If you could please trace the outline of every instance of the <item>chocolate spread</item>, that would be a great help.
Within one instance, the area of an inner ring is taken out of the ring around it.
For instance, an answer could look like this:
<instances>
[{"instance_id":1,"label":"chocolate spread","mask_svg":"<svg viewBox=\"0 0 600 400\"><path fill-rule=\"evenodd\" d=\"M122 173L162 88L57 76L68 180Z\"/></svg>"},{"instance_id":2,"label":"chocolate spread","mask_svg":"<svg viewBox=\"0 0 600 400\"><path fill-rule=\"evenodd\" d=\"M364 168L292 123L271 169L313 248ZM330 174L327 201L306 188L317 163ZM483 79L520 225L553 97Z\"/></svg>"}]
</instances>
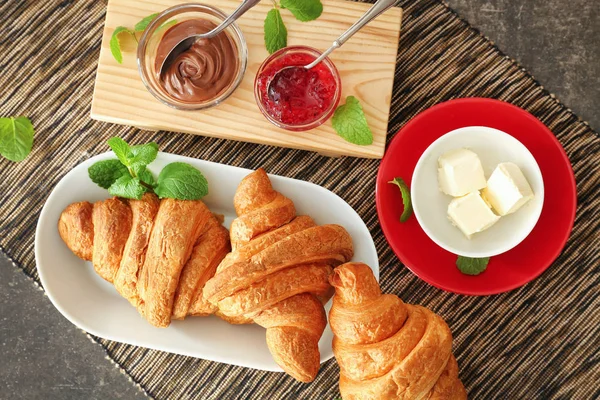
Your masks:
<instances>
[{"instance_id":1,"label":"chocolate spread","mask_svg":"<svg viewBox=\"0 0 600 400\"><path fill-rule=\"evenodd\" d=\"M198 41L187 50L180 54L159 78L165 91L172 97L181 101L192 103L204 102L216 97L223 91L227 89L235 78L239 65L237 46L227 33L222 32L215 37ZM191 19L179 23L168 29L158 45L155 63L156 73L160 75L160 66L171 50L179 41L193 34L207 33L217 26L211 21L202 19Z\"/></svg>"}]
</instances>

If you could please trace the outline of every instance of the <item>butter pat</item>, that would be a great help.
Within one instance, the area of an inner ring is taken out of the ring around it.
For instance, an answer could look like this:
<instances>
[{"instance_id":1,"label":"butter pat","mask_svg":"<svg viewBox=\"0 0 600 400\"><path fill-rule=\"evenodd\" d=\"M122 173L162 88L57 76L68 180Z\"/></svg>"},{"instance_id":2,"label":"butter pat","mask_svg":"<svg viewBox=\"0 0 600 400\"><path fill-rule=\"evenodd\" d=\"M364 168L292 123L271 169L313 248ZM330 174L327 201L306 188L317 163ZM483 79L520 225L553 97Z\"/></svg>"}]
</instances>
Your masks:
<instances>
[{"instance_id":1,"label":"butter pat","mask_svg":"<svg viewBox=\"0 0 600 400\"><path fill-rule=\"evenodd\" d=\"M488 180L486 189L482 193L486 201L490 203L496 213L502 216L513 213L535 196L527 180L518 166L510 162L506 162L498 165Z\"/></svg>"},{"instance_id":2,"label":"butter pat","mask_svg":"<svg viewBox=\"0 0 600 400\"><path fill-rule=\"evenodd\" d=\"M448 216L451 222L461 230L469 240L473 234L483 231L491 226L501 218L494 213L490 207L483 199L478 191L474 191L465 196L453 199L448 206Z\"/></svg>"},{"instance_id":3,"label":"butter pat","mask_svg":"<svg viewBox=\"0 0 600 400\"><path fill-rule=\"evenodd\" d=\"M444 153L438 160L438 181L440 190L446 194L456 197L463 196L469 193L474 192L486 187L486 181L480 159L473 151L465 149L456 149Z\"/></svg>"}]
</instances>

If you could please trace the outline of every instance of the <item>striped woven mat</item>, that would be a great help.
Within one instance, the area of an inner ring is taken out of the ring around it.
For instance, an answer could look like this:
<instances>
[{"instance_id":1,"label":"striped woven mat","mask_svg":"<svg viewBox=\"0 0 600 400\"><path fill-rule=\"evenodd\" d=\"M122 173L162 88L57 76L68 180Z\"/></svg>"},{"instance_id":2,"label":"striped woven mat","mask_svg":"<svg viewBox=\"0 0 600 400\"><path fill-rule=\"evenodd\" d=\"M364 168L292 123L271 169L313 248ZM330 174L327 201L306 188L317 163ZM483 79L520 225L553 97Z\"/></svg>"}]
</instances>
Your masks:
<instances>
[{"instance_id":1,"label":"striped woven mat","mask_svg":"<svg viewBox=\"0 0 600 400\"><path fill-rule=\"evenodd\" d=\"M134 143L157 142L164 151L250 168L265 167L269 172L314 182L336 192L358 211L371 231L379 253L383 290L400 295L405 301L426 306L443 316L451 327L462 379L472 399L600 399L600 244L598 188L600 184L600 139L594 131L538 84L523 68L507 57L445 5L435 0L402 1L405 12L397 65L388 140L414 115L435 104L453 98L475 96L497 98L524 108L545 123L560 140L572 162L577 181L579 203L574 230L562 255L541 277L519 289L506 294L484 297L468 297L446 293L425 284L408 271L392 253L379 227L374 203L375 179L379 161L351 158L329 158L306 152L164 132L150 132L90 120L89 112L105 14L105 0L24 1L0 1L0 115L28 115L37 129L33 153L18 165L0 158L0 249L39 283L34 257L34 235L37 218L48 194L65 173L89 157L107 150L106 139L116 135ZM335 399L338 395L338 367L333 359L324 364L314 383L302 384L283 374L258 371L161 352L94 338L137 384L153 398L240 399Z\"/></svg>"}]
</instances>

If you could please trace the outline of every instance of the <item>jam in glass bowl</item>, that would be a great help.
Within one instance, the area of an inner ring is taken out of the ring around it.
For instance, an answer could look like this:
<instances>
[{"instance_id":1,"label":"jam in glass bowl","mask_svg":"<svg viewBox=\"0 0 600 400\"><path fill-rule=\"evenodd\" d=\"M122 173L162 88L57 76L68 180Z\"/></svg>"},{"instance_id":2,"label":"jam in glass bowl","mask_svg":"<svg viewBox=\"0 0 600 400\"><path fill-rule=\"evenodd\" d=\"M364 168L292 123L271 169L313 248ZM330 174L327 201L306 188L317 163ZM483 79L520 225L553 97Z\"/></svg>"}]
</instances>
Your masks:
<instances>
[{"instance_id":1,"label":"jam in glass bowl","mask_svg":"<svg viewBox=\"0 0 600 400\"><path fill-rule=\"evenodd\" d=\"M318 58L321 53L315 49L303 46L290 46L276 52L266 59L258 70L255 81L255 98L260 110L270 122L281 128L293 131L302 131L314 128L322 124L330 118L339 103L341 92L341 82L339 73L331 60L327 58L309 70L301 68Z\"/></svg>"}]
</instances>

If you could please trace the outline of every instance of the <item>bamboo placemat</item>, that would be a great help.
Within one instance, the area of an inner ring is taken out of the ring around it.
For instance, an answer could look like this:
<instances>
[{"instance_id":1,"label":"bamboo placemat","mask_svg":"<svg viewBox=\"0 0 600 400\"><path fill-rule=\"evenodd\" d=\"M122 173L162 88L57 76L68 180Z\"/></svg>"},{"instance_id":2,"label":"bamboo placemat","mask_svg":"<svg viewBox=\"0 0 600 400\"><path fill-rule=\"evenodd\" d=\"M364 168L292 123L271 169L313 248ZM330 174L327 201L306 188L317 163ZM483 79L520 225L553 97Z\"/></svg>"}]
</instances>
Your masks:
<instances>
[{"instance_id":1,"label":"bamboo placemat","mask_svg":"<svg viewBox=\"0 0 600 400\"><path fill-rule=\"evenodd\" d=\"M375 179L379 161L351 158L329 158L306 152L163 132L149 132L90 120L89 111L105 13L105 2L92 0L55 1L0 2L0 115L29 115L37 131L33 151L26 161L16 164L0 158L0 249L38 283L32 243L38 215L51 189L65 173L82 161L107 149L105 143L109 137L120 136L136 144L155 140L162 150L248 168L265 167L269 172L311 181L338 193L358 211L372 232L380 257L383 290L399 294L405 301L425 305L443 316L452 328L461 377L472 399L591 399L600 397L600 240L598 188L600 184L600 139L594 131L544 89L524 69L503 54L444 4L434 0L403 1L405 14L397 66L388 139L413 116L432 105L453 98L473 96L497 98L520 106L539 118L556 134L571 159L578 184L578 211L573 233L562 255L541 277L517 290L505 294L486 297L468 297L446 293L425 284L403 267L388 247L378 224L374 203ZM338 365L332 360L323 365L315 382L303 385L282 374L258 371L145 349L94 338L137 384L154 398L241 399L334 399L337 395Z\"/></svg>"}]
</instances>

